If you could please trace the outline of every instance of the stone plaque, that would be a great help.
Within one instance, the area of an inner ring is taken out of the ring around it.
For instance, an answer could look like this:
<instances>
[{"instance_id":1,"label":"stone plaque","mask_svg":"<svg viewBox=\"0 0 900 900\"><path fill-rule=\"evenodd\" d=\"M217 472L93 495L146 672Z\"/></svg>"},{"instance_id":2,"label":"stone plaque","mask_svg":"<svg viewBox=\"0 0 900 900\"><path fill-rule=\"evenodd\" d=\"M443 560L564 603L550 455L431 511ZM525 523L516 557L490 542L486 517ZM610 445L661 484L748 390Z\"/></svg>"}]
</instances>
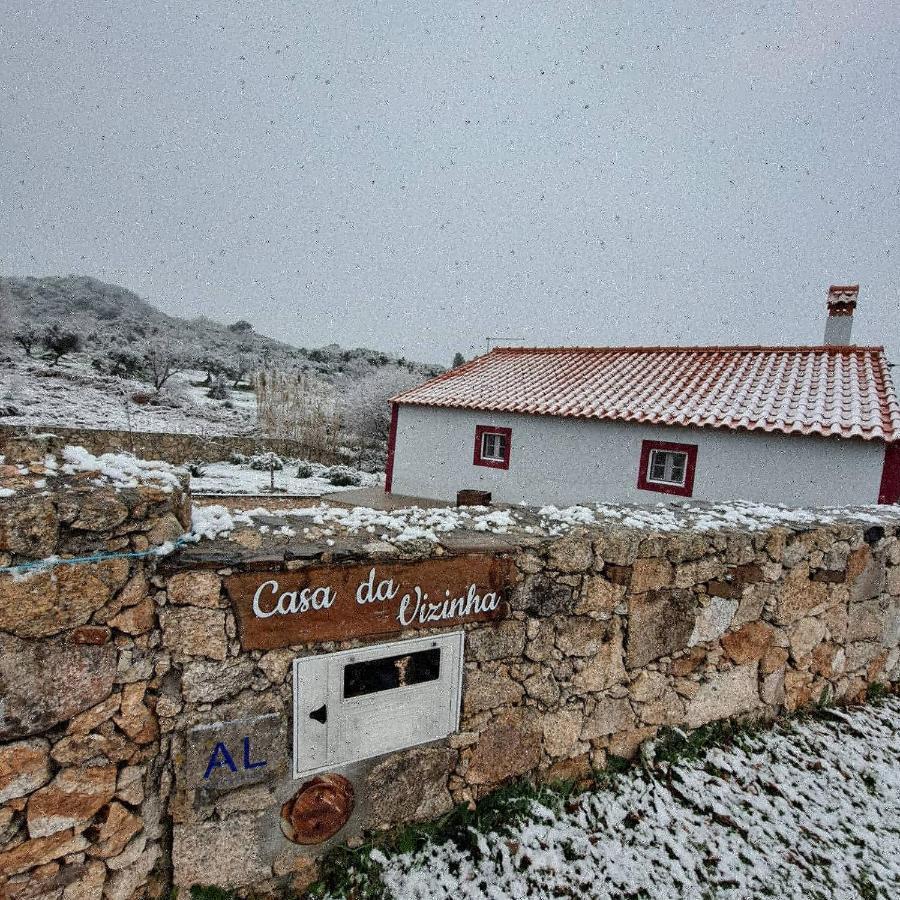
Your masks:
<instances>
[{"instance_id":1,"label":"stone plaque","mask_svg":"<svg viewBox=\"0 0 900 900\"><path fill-rule=\"evenodd\" d=\"M206 793L214 795L250 785L277 779L288 772L288 752L287 721L282 713L273 712L228 721L195 726L184 734L184 753L176 756L178 783L181 789L197 788Z\"/></svg>"},{"instance_id":2,"label":"stone plaque","mask_svg":"<svg viewBox=\"0 0 900 900\"><path fill-rule=\"evenodd\" d=\"M235 608L244 650L266 650L317 641L352 639L363 636L395 633L408 629L455 627L467 623L501 618L508 612L508 593L516 581L513 559L471 553L456 557L409 562L382 562L360 565L312 566L292 572L245 573L225 578L225 588Z\"/></svg>"}]
</instances>

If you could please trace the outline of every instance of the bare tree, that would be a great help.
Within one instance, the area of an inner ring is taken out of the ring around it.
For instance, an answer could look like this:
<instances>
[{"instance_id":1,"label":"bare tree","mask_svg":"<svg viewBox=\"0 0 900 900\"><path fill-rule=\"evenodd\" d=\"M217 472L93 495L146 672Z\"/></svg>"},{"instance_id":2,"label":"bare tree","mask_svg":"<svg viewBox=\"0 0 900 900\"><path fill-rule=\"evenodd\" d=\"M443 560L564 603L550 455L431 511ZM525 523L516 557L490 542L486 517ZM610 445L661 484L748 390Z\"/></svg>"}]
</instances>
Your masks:
<instances>
[{"instance_id":1,"label":"bare tree","mask_svg":"<svg viewBox=\"0 0 900 900\"><path fill-rule=\"evenodd\" d=\"M13 333L13 340L21 346L28 357L32 357L32 350L40 342L40 333L31 325L26 323L20 325Z\"/></svg>"},{"instance_id":2,"label":"bare tree","mask_svg":"<svg viewBox=\"0 0 900 900\"><path fill-rule=\"evenodd\" d=\"M157 395L172 376L183 370L188 362L185 355L177 348L169 348L160 343L149 343L143 355L143 371L146 378L153 386Z\"/></svg>"},{"instance_id":3,"label":"bare tree","mask_svg":"<svg viewBox=\"0 0 900 900\"><path fill-rule=\"evenodd\" d=\"M47 329L40 340L42 344L52 357L51 365L57 365L62 357L70 353L80 351L82 344L82 339L80 335L74 332L64 330L61 326L54 324Z\"/></svg>"},{"instance_id":4,"label":"bare tree","mask_svg":"<svg viewBox=\"0 0 900 900\"><path fill-rule=\"evenodd\" d=\"M405 369L393 368L385 368L377 370L359 381L346 397L344 407L344 423L348 430L354 434L362 446L375 446L387 440L390 423L391 413L389 398L419 383L421 378Z\"/></svg>"},{"instance_id":5,"label":"bare tree","mask_svg":"<svg viewBox=\"0 0 900 900\"><path fill-rule=\"evenodd\" d=\"M229 360L224 371L232 380L232 387L237 388L241 381L247 378L259 365L259 358L249 350L242 348Z\"/></svg>"}]
</instances>

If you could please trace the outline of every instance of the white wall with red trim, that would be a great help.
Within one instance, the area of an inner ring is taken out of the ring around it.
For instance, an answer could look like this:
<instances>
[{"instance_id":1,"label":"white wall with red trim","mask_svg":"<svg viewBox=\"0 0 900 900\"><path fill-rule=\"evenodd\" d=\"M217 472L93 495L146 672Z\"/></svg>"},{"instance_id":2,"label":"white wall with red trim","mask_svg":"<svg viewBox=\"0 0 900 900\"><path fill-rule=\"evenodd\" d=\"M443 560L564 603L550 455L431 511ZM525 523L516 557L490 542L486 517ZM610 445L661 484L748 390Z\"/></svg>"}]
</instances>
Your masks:
<instances>
[{"instance_id":1,"label":"white wall with red trim","mask_svg":"<svg viewBox=\"0 0 900 900\"><path fill-rule=\"evenodd\" d=\"M585 502L617 502L655 503L685 498L637 488L643 441L660 441L697 445L692 498L705 501L742 499L796 506L872 504L878 502L886 450L883 442L710 429L653 426L557 417L491 413L399 404L389 482L391 493L454 501L458 489L490 490L494 502L567 505ZM478 425L510 429L509 467L501 468L475 465L472 457Z\"/></svg>"}]
</instances>

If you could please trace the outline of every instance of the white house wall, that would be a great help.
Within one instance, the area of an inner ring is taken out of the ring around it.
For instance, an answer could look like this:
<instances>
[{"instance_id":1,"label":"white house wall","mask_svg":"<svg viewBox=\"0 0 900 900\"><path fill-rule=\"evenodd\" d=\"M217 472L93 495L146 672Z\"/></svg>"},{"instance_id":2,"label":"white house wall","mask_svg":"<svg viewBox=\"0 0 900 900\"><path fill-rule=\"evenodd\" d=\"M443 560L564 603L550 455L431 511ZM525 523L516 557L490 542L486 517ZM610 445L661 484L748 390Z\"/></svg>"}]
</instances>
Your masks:
<instances>
[{"instance_id":1,"label":"white house wall","mask_svg":"<svg viewBox=\"0 0 900 900\"><path fill-rule=\"evenodd\" d=\"M642 440L660 440L698 445L693 498L701 500L744 499L797 506L877 503L884 456L883 443L820 437L776 435L709 429L668 428L630 423L619 423L399 405L392 492L436 499L454 499L459 489L491 490L494 502L569 505L581 502L612 501L651 503L679 498L636 488ZM475 425L511 427L511 458L508 470L473 465Z\"/></svg>"}]
</instances>

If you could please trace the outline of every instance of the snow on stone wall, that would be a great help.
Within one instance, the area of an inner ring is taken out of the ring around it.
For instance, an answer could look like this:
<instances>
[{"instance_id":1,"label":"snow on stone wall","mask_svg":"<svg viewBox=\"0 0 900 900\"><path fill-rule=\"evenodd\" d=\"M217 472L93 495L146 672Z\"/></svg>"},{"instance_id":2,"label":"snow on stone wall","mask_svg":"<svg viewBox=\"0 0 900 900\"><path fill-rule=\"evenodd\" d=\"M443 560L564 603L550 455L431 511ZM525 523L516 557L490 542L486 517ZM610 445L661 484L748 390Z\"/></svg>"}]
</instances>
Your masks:
<instances>
[{"instance_id":1,"label":"snow on stone wall","mask_svg":"<svg viewBox=\"0 0 900 900\"><path fill-rule=\"evenodd\" d=\"M133 452L143 458L164 460L179 465L189 462L214 462L228 459L234 453L250 456L256 453L271 451L281 455L334 465L342 461L335 455L295 442L248 435L206 435L102 429L72 428L50 426L49 430L66 443L85 447L95 454ZM14 440L25 432L24 428L16 426L0 426L0 454L4 453L8 441Z\"/></svg>"}]
</instances>

